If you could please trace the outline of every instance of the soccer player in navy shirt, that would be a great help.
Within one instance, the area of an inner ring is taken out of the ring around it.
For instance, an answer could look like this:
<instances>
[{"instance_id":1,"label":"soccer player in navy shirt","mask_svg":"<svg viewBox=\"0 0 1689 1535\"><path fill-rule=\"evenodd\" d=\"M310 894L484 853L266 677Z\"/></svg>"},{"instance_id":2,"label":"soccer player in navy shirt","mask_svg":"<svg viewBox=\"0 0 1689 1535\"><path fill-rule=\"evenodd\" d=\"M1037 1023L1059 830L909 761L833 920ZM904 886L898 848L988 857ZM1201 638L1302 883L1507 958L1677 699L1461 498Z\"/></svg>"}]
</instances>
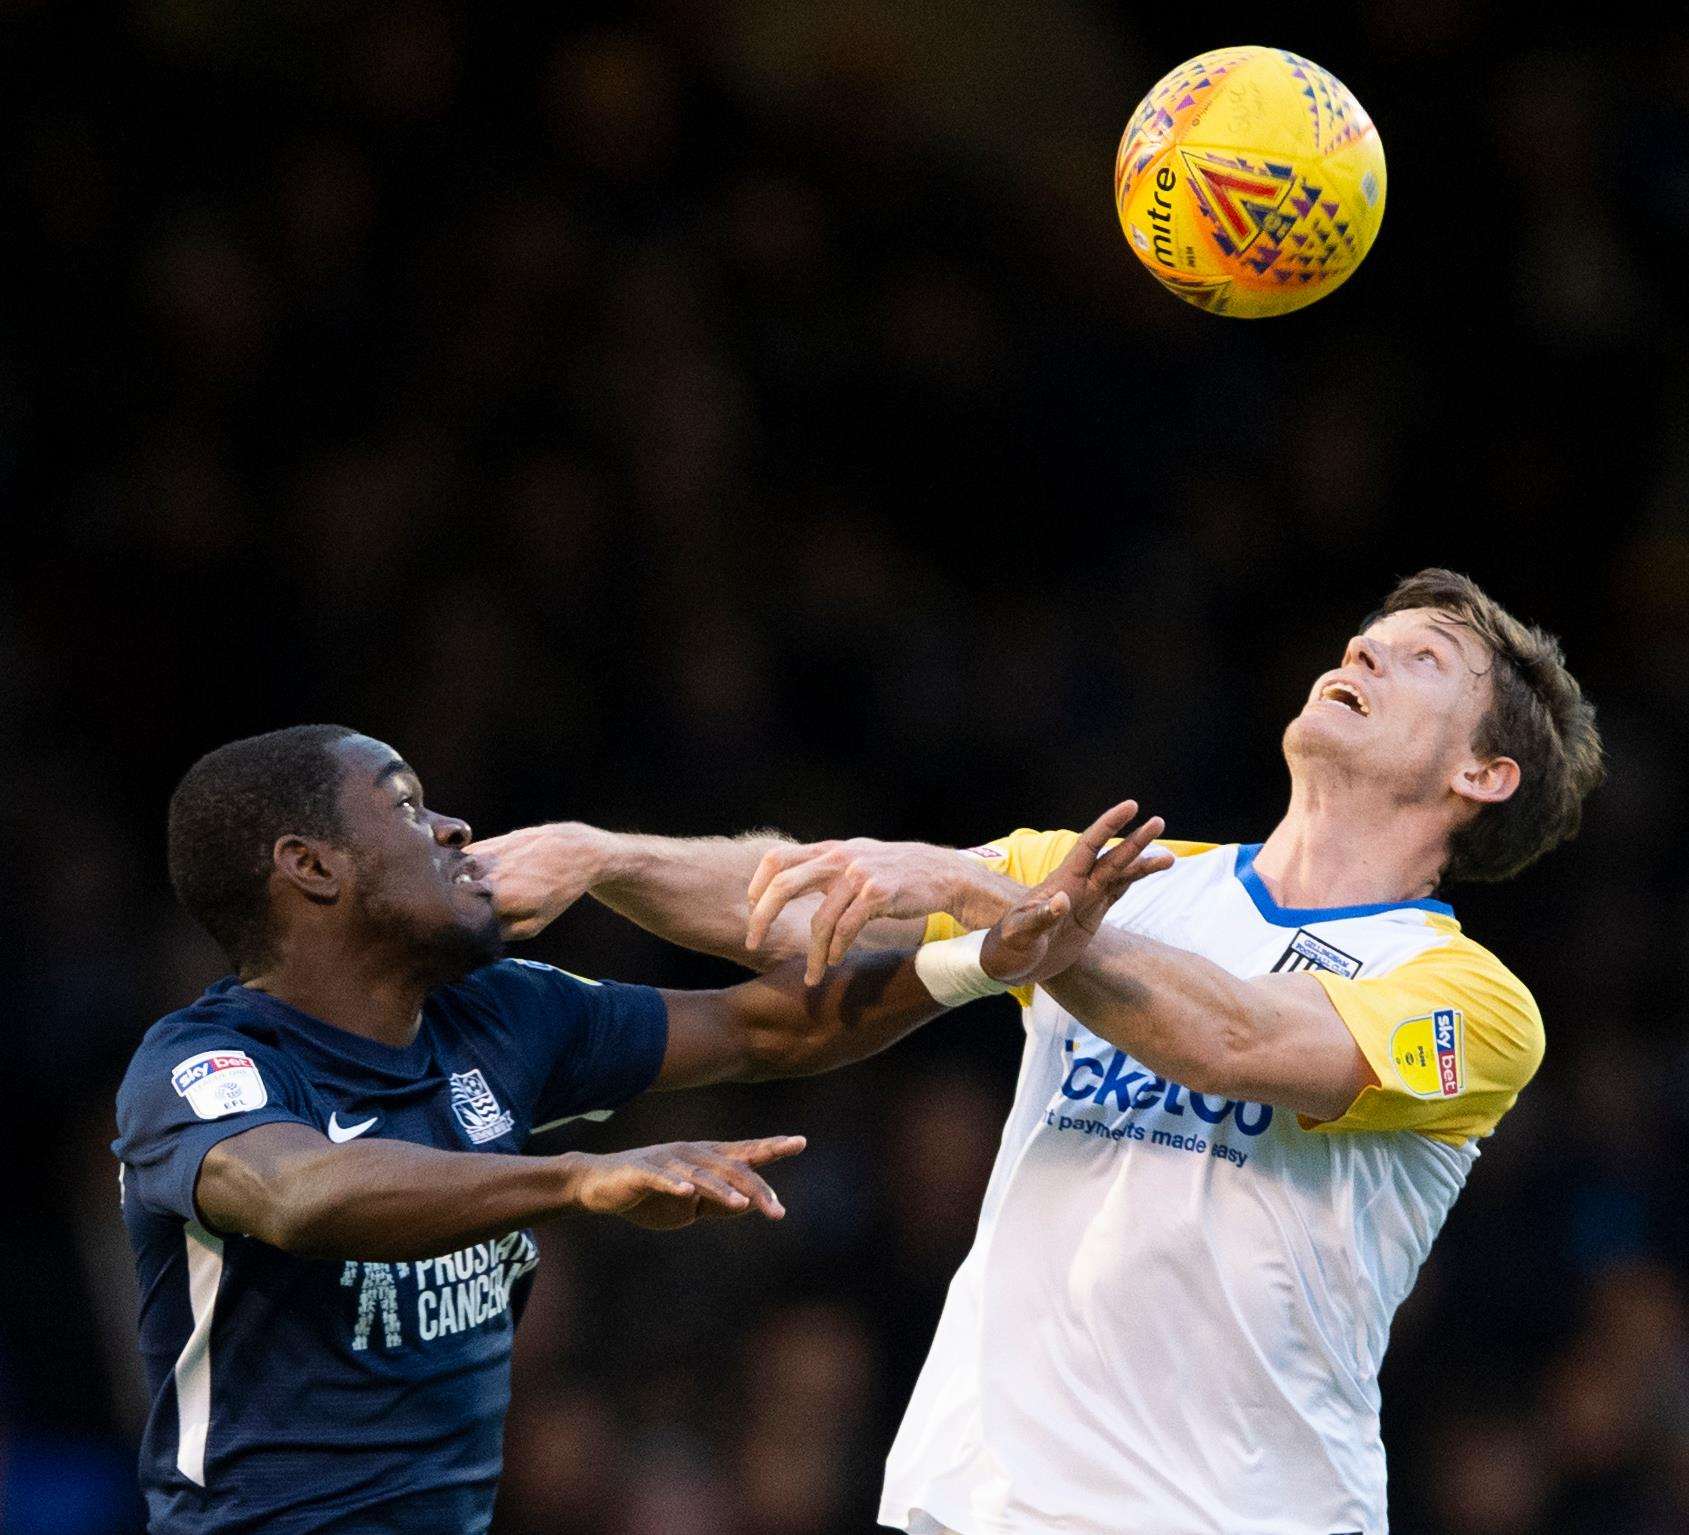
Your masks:
<instances>
[{"instance_id":1,"label":"soccer player in navy shirt","mask_svg":"<svg viewBox=\"0 0 1689 1535\"><path fill-rule=\"evenodd\" d=\"M236 973L146 1033L117 1098L123 1210L140 1274L142 1347L152 1397L140 1468L154 1535L485 1531L499 1478L513 1329L538 1255L528 1226L571 1210L614 1215L654 1229L682 1226L701 1216L784 1212L758 1169L803 1149L801 1137L668 1145L607 1154L518 1155L534 1131L611 1109L644 1091L823 1071L875 1053L940 1010L905 954L870 955L806 989L798 964L720 991L680 992L588 981L545 965L500 958L500 926L461 821L426 808L418 775L391 747L339 726L299 726L228 744L196 762L172 796L169 871L181 901L228 952ZM1150 821L1115 858L1081 867L1062 898L1029 905L993 931L1009 968L1048 974L1080 953L1102 908L1154 863L1137 858L1160 824Z\"/></svg>"}]
</instances>

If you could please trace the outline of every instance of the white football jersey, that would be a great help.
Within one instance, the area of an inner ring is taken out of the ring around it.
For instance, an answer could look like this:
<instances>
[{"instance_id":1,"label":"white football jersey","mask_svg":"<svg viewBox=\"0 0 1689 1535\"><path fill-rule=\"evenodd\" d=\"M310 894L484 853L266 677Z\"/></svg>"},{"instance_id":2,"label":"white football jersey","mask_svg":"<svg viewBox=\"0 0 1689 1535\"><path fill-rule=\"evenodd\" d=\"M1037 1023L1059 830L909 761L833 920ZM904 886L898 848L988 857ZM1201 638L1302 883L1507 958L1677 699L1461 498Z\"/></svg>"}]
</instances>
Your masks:
<instances>
[{"instance_id":1,"label":"white football jersey","mask_svg":"<svg viewBox=\"0 0 1689 1535\"><path fill-rule=\"evenodd\" d=\"M1385 1535L1388 1514L1377 1379L1391 1324L1487 1135L1536 1069L1543 1050L1541 1019L1528 992L1493 956L1462 935L1449 907L1433 900L1311 911L1279 908L1253 868L1254 847L1164 843L1180 856L1172 868L1134 884L1105 920L1208 958L1239 977L1305 969L1322 982L1379 1078L1339 1120L1316 1124L1280 1107L1209 1097L1163 1078L1087 1029L1040 990L1026 1001L1023 1064L971 1251L953 1280L934 1342L888 1461L880 1521L919 1534L942 1527L970 1535ZM1072 847L1076 834L1021 832L977 853L1022 883L1038 883ZM948 917L933 918L928 941L960 932Z\"/></svg>"}]
</instances>

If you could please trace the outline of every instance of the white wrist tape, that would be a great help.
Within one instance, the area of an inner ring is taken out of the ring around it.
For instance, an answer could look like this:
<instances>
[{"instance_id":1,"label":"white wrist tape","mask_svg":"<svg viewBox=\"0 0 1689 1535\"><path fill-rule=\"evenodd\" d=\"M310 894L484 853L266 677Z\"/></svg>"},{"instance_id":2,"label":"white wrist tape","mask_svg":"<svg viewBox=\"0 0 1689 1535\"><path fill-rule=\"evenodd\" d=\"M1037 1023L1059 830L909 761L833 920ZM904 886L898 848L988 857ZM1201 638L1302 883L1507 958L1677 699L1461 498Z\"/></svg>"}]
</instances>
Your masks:
<instances>
[{"instance_id":1,"label":"white wrist tape","mask_svg":"<svg viewBox=\"0 0 1689 1535\"><path fill-rule=\"evenodd\" d=\"M1009 984L990 977L982 968L980 956L986 933L982 930L959 937L926 944L918 951L915 961L916 973L934 999L949 1009L982 997L1003 993L1011 989Z\"/></svg>"}]
</instances>

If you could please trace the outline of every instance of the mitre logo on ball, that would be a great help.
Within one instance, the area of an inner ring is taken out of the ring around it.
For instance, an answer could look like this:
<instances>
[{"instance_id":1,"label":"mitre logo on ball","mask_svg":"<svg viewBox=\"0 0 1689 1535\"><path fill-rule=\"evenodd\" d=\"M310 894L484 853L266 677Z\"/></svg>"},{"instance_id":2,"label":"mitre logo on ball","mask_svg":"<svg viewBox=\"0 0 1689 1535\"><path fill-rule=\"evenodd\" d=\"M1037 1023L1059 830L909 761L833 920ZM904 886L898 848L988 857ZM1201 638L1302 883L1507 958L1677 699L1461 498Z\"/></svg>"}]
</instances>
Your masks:
<instances>
[{"instance_id":1,"label":"mitre logo on ball","mask_svg":"<svg viewBox=\"0 0 1689 1535\"><path fill-rule=\"evenodd\" d=\"M1235 47L1209 52L1176 68L1148 93L1128 122L1115 163L1115 200L1122 226L1139 261L1168 289L1199 308L1239 317L1262 317L1301 308L1344 282L1370 249L1382 218L1386 187L1385 161L1376 128L1353 95L1330 73L1293 52L1257 47Z\"/></svg>"}]
</instances>

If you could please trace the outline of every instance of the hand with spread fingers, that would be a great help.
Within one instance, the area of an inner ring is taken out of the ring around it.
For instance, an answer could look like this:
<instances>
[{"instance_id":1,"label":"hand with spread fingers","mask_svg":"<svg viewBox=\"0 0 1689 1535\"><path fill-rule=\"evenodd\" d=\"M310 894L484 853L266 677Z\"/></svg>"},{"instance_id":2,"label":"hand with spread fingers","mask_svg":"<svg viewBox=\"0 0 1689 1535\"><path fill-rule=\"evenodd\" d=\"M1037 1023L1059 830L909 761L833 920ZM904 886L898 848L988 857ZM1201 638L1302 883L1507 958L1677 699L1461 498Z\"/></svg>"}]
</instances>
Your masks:
<instances>
[{"instance_id":1,"label":"hand with spread fingers","mask_svg":"<svg viewBox=\"0 0 1689 1535\"><path fill-rule=\"evenodd\" d=\"M575 1199L579 1207L592 1213L611 1214L652 1230L677 1229L700 1219L738 1216L755 1209L770 1219L782 1219L785 1211L775 1192L755 1169L800 1153L807 1143L802 1136L775 1136L743 1141L672 1143L583 1158Z\"/></svg>"},{"instance_id":2,"label":"hand with spread fingers","mask_svg":"<svg viewBox=\"0 0 1689 1535\"><path fill-rule=\"evenodd\" d=\"M871 921L882 919L924 920L930 913L946 911L971 928L986 928L1010 903L1019 889L975 859L948 848L919 843L857 838L804 844L782 844L766 851L746 892L749 910L745 948L753 954L762 946L784 909L794 901L820 892L822 899L811 918L805 983L818 986L828 966L841 963Z\"/></svg>"},{"instance_id":3,"label":"hand with spread fingers","mask_svg":"<svg viewBox=\"0 0 1689 1535\"><path fill-rule=\"evenodd\" d=\"M1008 912L1026 905L1028 893L1013 881L990 870L982 861L940 846L859 839L782 845L766 852L747 892L750 910L746 947L754 953L789 902L819 892L823 898L812 918L805 984L819 985L827 966L840 963L870 922L885 919L923 919L935 912L947 912L969 929L989 928ZM1138 813L1136 801L1126 801L1092 826L1073 853L1087 860L1085 873L1058 887L1062 869L1039 889L1052 896L1059 887L1087 914L1105 891L1112 902L1133 881L1172 863L1166 854L1137 865L1145 847L1164 829L1159 817L1145 823L1093 873L1100 850ZM1017 941L1031 940L1024 915L1016 930ZM1086 841L1104 829L1094 850Z\"/></svg>"},{"instance_id":4,"label":"hand with spread fingers","mask_svg":"<svg viewBox=\"0 0 1689 1535\"><path fill-rule=\"evenodd\" d=\"M1043 883L1031 889L989 929L980 953L980 965L993 979L1016 986L1040 982L1067 968L1084 952L1107 911L1129 886L1148 875L1172 866L1172 854L1146 851L1165 828L1161 817L1151 817L1126 835L1125 829L1137 814L1137 803L1128 799L1105 813L1083 833L1065 859Z\"/></svg>"}]
</instances>

